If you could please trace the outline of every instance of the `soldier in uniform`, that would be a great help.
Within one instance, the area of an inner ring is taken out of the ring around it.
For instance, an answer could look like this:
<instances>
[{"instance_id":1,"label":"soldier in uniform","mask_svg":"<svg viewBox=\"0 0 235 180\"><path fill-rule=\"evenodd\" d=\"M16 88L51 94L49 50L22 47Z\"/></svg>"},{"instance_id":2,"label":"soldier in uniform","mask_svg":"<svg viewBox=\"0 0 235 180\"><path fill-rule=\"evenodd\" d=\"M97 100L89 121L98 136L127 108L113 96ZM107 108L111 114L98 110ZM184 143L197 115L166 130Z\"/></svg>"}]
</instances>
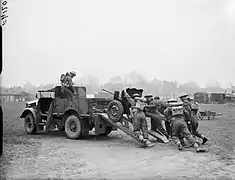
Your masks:
<instances>
[{"instance_id":1,"label":"soldier in uniform","mask_svg":"<svg viewBox=\"0 0 235 180\"><path fill-rule=\"evenodd\" d=\"M144 141L144 142L147 146L148 147L153 147L154 145L148 139L148 129L146 117L143 111L144 107L145 104L143 102L145 101L138 95L140 94L135 94L131 97L134 99L135 103L135 105L131 107L133 115L133 123L134 131L133 129L135 136L136 136L140 139ZM141 135L141 130L142 132L143 135Z\"/></svg>"},{"instance_id":2,"label":"soldier in uniform","mask_svg":"<svg viewBox=\"0 0 235 180\"><path fill-rule=\"evenodd\" d=\"M190 144L195 148L196 152L205 152L205 150L200 148L196 141L193 137L191 133L189 131L187 127L187 125L184 119L184 110L182 104L178 103L169 103L171 107L167 107L164 113L168 120L170 120L172 123L172 134L175 141L178 146L178 150L182 150L183 148L183 146L180 139L184 138L187 139Z\"/></svg>"},{"instance_id":3,"label":"soldier in uniform","mask_svg":"<svg viewBox=\"0 0 235 180\"><path fill-rule=\"evenodd\" d=\"M69 96L70 97L72 98L74 93L75 95L76 93L76 92L73 86L75 84L72 81L72 77L73 79L76 75L76 72L72 71L70 73L66 73L65 77L62 79L61 80L61 90L62 92L66 92Z\"/></svg>"},{"instance_id":4,"label":"soldier in uniform","mask_svg":"<svg viewBox=\"0 0 235 180\"><path fill-rule=\"evenodd\" d=\"M157 107L157 109L163 116L164 114L164 110L169 106L168 103L160 100L160 97L156 96L154 97L154 101ZM172 134L170 121L166 120L167 121L163 121L165 122L165 126L167 134L171 137L172 137Z\"/></svg>"},{"instance_id":5,"label":"soldier in uniform","mask_svg":"<svg viewBox=\"0 0 235 180\"><path fill-rule=\"evenodd\" d=\"M197 107L193 108L195 104L193 103L195 103L193 99L189 97L188 96L188 100L191 104L191 114L192 112L190 120L192 127L192 131L191 133L195 136L203 140L202 143L202 145L206 143L208 140L203 134L199 133L198 129L199 125L198 119L196 115L196 111L199 109Z\"/></svg>"},{"instance_id":6,"label":"soldier in uniform","mask_svg":"<svg viewBox=\"0 0 235 180\"><path fill-rule=\"evenodd\" d=\"M69 73L64 74L66 75L61 75L60 82L61 80L61 91L67 93L70 99L73 103L74 104L76 109L78 108L78 106L74 98L73 97L74 94L76 94L76 92L73 86L72 78L76 76L76 72L73 71ZM50 105L47 117L46 125L44 133L46 133L53 129L54 125L52 114L53 106L54 101L52 101Z\"/></svg>"},{"instance_id":7,"label":"soldier in uniform","mask_svg":"<svg viewBox=\"0 0 235 180\"><path fill-rule=\"evenodd\" d=\"M146 116L150 118L151 118L151 130L155 131L156 133L156 129L157 129L168 138L169 138L169 135L164 128L162 122L165 121L166 121L166 119L163 114L160 113L157 109L157 105L154 100L152 95L149 94L145 96L145 97L147 101L147 105L145 107L144 111Z\"/></svg>"},{"instance_id":8,"label":"soldier in uniform","mask_svg":"<svg viewBox=\"0 0 235 180\"><path fill-rule=\"evenodd\" d=\"M191 118L192 120L191 116L192 112L191 111L191 104L188 100L188 94L185 93L185 94L180 95L179 97L183 104L183 105L185 120L187 124L187 126L190 132L192 133L192 129Z\"/></svg>"}]
</instances>

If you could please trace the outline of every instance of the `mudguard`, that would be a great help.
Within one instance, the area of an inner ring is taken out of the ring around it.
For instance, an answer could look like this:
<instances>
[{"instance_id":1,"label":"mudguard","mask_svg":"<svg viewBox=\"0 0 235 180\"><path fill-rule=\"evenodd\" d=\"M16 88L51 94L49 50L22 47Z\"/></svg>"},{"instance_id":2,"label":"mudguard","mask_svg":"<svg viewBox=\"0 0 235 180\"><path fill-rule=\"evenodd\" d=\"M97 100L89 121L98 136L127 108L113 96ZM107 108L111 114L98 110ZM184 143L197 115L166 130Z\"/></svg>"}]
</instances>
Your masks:
<instances>
[{"instance_id":1,"label":"mudguard","mask_svg":"<svg viewBox=\"0 0 235 180\"><path fill-rule=\"evenodd\" d=\"M29 112L32 113L32 114L36 121L37 118L36 111L34 108L25 108L21 113L20 118L25 118L25 117Z\"/></svg>"}]
</instances>

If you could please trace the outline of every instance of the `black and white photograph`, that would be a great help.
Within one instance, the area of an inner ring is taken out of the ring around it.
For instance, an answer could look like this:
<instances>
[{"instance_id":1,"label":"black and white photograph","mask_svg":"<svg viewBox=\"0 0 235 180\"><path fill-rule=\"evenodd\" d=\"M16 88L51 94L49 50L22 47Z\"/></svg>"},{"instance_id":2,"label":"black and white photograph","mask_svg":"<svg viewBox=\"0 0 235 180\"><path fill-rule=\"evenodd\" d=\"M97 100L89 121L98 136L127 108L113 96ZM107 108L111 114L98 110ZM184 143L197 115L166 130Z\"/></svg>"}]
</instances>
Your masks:
<instances>
[{"instance_id":1,"label":"black and white photograph","mask_svg":"<svg viewBox=\"0 0 235 180\"><path fill-rule=\"evenodd\" d=\"M103 180L197 180L201 179L226 180L235 179L235 0L96 0L1 0L2 64L0 79L0 102L2 113L0 180L38 179Z\"/></svg>"}]
</instances>

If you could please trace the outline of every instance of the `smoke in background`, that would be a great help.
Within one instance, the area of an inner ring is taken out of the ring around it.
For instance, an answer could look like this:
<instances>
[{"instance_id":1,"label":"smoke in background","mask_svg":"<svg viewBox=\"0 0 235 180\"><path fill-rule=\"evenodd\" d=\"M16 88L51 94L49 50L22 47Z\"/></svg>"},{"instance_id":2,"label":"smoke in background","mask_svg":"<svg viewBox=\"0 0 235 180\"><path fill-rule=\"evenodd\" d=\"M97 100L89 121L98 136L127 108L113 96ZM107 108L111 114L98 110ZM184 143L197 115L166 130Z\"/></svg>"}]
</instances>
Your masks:
<instances>
[{"instance_id":1,"label":"smoke in background","mask_svg":"<svg viewBox=\"0 0 235 180\"><path fill-rule=\"evenodd\" d=\"M111 77L107 83L101 84L98 78L94 76L88 76L76 77L75 82L76 85L84 85L87 89L87 93L98 93L102 92L102 87L111 91L119 91L125 88L129 87L133 87L140 88L144 89L144 93L151 93L155 95L162 96L173 96L178 94L182 92L186 92L192 94L196 92L223 92L226 90L222 88L218 82L208 82L206 88L202 88L195 82L189 82L182 84L177 83L179 82L173 81L165 81L167 80L162 81L155 78L151 80L147 78L139 72L134 71L130 73L123 76L117 76ZM48 84L36 86L28 82L21 86L14 86L10 88L6 88L2 87L1 90L3 92L10 92L19 93L19 91L27 90L30 93L34 95L38 90L43 89L49 89L53 88L56 84ZM229 92L228 90L227 88L227 92Z\"/></svg>"}]
</instances>

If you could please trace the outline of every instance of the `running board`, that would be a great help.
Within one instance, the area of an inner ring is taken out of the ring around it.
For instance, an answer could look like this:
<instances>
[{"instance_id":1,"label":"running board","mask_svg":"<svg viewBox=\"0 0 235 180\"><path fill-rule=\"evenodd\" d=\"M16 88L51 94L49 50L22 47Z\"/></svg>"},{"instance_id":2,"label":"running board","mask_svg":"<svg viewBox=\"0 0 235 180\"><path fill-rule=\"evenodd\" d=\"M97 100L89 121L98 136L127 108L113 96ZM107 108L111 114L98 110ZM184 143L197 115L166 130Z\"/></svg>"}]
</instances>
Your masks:
<instances>
[{"instance_id":1,"label":"running board","mask_svg":"<svg viewBox=\"0 0 235 180\"><path fill-rule=\"evenodd\" d=\"M116 127L125 133L130 136L138 142L143 146L146 147L146 144L141 140L135 136L133 132L129 129L125 127L119 122L115 123L109 119L107 114L105 113L99 113L99 116L103 119L110 123L111 124L115 127Z\"/></svg>"}]
</instances>

